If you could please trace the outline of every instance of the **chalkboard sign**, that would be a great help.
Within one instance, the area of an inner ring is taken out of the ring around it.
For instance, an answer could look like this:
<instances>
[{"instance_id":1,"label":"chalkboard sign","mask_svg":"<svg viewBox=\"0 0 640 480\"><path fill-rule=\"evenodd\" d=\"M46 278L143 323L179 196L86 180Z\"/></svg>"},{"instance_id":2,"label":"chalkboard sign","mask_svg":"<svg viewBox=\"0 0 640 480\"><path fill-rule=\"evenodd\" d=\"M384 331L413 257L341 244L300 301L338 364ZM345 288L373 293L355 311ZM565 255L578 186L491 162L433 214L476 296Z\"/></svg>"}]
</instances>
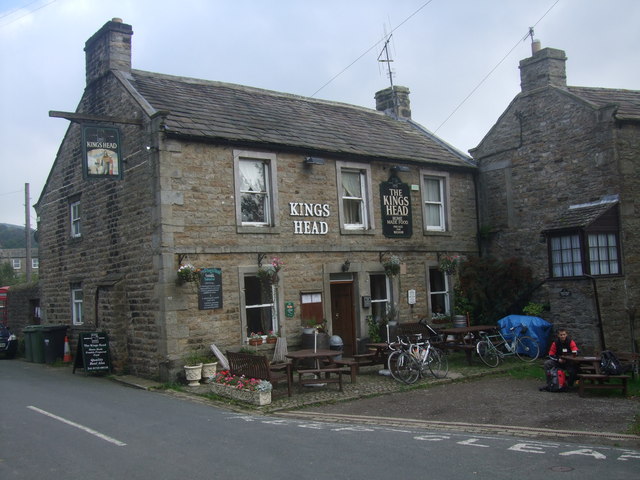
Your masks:
<instances>
[{"instance_id":1,"label":"chalkboard sign","mask_svg":"<svg viewBox=\"0 0 640 480\"><path fill-rule=\"evenodd\" d=\"M200 282L198 294L199 306L199 310L218 309L223 307L222 296L222 292L221 269L217 268L202 268L200 272Z\"/></svg>"},{"instance_id":2,"label":"chalkboard sign","mask_svg":"<svg viewBox=\"0 0 640 480\"><path fill-rule=\"evenodd\" d=\"M107 334L103 332L93 332L89 333L83 333L79 334L78 342L73 371L75 373L76 368L83 368L85 373L92 372L110 372L111 368L109 350L109 342Z\"/></svg>"}]
</instances>

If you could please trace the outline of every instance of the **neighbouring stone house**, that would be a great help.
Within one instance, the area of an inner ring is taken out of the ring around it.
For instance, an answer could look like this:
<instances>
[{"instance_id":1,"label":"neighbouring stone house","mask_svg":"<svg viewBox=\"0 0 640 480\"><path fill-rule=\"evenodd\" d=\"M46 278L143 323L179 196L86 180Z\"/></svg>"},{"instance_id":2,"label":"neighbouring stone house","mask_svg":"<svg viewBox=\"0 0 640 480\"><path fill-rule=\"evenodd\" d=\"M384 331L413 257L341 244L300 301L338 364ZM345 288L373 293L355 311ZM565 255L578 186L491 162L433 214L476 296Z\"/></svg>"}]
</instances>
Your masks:
<instances>
[{"instance_id":1,"label":"neighbouring stone house","mask_svg":"<svg viewBox=\"0 0 640 480\"><path fill-rule=\"evenodd\" d=\"M537 299L551 308L545 316L555 324L568 327L578 342L588 349L611 348L628 351L632 348L631 338L639 338L634 323L640 300L640 241L637 234L640 229L640 91L567 86L565 51L549 48L542 49L534 41L532 57L520 61L521 90L477 147L469 151L479 166L480 199L479 204L481 230L486 240L485 252L502 258L512 256L526 258L543 285L536 291Z\"/></svg>"},{"instance_id":2,"label":"neighbouring stone house","mask_svg":"<svg viewBox=\"0 0 640 480\"><path fill-rule=\"evenodd\" d=\"M222 350L246 345L251 332L274 330L284 334L290 347L301 343L301 327L310 322L326 322L329 332L342 336L346 353L357 351L368 334L368 319L375 321L397 310L401 321L416 321L436 308L449 311L449 285L438 264L444 254L477 255L475 165L470 159L411 120L408 89L399 86L376 93L376 110L237 85L151 73L131 68L132 27L114 18L86 42L86 88L75 113L51 112L71 121L38 202L42 322L70 324L72 344L80 331L107 331L115 369L171 381L181 369L183 354L215 344ZM177 282L178 268L189 264L199 269L200 282ZM277 275L267 267L284 262Z\"/></svg>"},{"instance_id":3,"label":"neighbouring stone house","mask_svg":"<svg viewBox=\"0 0 640 480\"><path fill-rule=\"evenodd\" d=\"M0 263L9 263L17 275L26 275L27 271L27 250L24 248L0 248ZM33 248L30 253L31 271L32 274L37 274L39 269L38 248Z\"/></svg>"}]
</instances>

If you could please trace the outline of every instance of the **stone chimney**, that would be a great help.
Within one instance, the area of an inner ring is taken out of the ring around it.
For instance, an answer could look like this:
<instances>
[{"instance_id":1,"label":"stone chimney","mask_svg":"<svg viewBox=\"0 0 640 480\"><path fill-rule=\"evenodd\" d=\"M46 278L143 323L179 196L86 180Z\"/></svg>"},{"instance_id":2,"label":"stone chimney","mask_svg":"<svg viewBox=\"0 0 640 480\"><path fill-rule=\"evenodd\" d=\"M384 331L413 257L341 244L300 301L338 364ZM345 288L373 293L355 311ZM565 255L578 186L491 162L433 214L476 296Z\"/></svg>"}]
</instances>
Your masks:
<instances>
[{"instance_id":1,"label":"stone chimney","mask_svg":"<svg viewBox=\"0 0 640 480\"><path fill-rule=\"evenodd\" d=\"M407 87L399 86L393 86L380 91L376 92L375 96L376 104L376 110L384 112L387 115L400 120L406 120L411 119L411 115L409 95L410 91Z\"/></svg>"},{"instance_id":2,"label":"stone chimney","mask_svg":"<svg viewBox=\"0 0 640 480\"><path fill-rule=\"evenodd\" d=\"M111 70L119 70L127 72L131 71L131 38L133 34L131 25L125 24L118 18L114 18L108 22L85 43L86 69L86 81L87 85L102 77Z\"/></svg>"},{"instance_id":3,"label":"stone chimney","mask_svg":"<svg viewBox=\"0 0 640 480\"><path fill-rule=\"evenodd\" d=\"M532 47L533 53L531 57L520 61L521 90L524 92L547 86L566 87L566 56L563 50L549 48L539 49L539 44Z\"/></svg>"}]
</instances>

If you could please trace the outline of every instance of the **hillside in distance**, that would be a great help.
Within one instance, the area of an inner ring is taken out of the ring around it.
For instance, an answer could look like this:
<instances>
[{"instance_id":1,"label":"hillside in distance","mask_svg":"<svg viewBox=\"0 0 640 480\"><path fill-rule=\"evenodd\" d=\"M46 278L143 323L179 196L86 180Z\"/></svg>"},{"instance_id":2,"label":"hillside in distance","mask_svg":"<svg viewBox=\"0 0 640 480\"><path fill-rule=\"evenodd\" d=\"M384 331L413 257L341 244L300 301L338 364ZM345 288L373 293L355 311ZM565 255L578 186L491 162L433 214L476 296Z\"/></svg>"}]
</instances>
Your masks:
<instances>
[{"instance_id":1,"label":"hillside in distance","mask_svg":"<svg viewBox=\"0 0 640 480\"><path fill-rule=\"evenodd\" d=\"M0 226L0 248L5 249L26 248L25 227L21 226L6 224L2 223ZM38 245L35 239L35 230L32 230L31 235L31 248L38 248Z\"/></svg>"}]
</instances>

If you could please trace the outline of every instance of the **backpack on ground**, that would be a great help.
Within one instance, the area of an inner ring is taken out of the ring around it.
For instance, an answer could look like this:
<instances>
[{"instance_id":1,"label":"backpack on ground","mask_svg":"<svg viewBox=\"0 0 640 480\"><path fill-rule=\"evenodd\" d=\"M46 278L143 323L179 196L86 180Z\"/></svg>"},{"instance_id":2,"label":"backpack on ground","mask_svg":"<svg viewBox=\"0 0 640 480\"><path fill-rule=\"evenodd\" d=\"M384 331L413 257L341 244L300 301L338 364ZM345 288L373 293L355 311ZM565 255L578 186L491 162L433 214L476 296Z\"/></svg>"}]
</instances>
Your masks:
<instances>
[{"instance_id":1,"label":"backpack on ground","mask_svg":"<svg viewBox=\"0 0 640 480\"><path fill-rule=\"evenodd\" d=\"M547 385L539 390L542 390L552 392L564 392L568 390L567 376L565 371L556 367L552 367L547 373Z\"/></svg>"},{"instance_id":2,"label":"backpack on ground","mask_svg":"<svg viewBox=\"0 0 640 480\"><path fill-rule=\"evenodd\" d=\"M604 350L606 351L601 352L600 363L600 370L603 374L610 375L619 375L623 373L623 369L621 364L619 360L615 354L608 350Z\"/></svg>"}]
</instances>

